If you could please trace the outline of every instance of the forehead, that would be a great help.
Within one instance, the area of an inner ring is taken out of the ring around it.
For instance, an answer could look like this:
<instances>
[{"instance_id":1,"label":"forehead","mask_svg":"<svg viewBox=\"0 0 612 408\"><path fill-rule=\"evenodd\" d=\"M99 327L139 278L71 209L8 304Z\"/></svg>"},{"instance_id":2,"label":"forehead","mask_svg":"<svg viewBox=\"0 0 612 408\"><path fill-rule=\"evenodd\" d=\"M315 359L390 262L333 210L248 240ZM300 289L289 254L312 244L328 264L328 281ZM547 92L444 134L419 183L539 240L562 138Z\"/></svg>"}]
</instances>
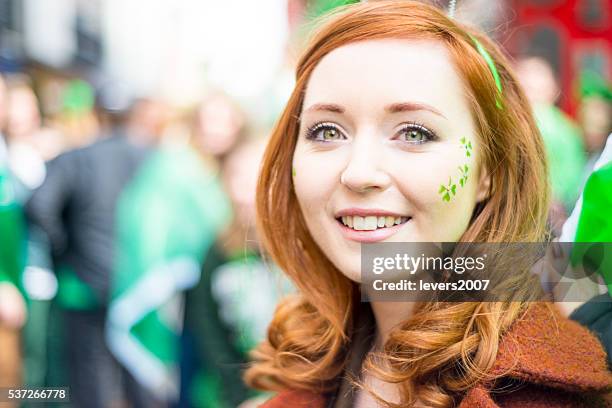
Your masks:
<instances>
[{"instance_id":1,"label":"forehead","mask_svg":"<svg viewBox=\"0 0 612 408\"><path fill-rule=\"evenodd\" d=\"M305 97L304 106L322 102L336 103L350 106L356 109L371 110L373 105L381 105L403 101L413 101L425 103L436 108L443 113L466 113L467 109L463 83L455 68L449 52L441 41L431 40L386 39L382 40L370 40L348 44L332 51L324 57L314 69L307 86Z\"/></svg>"}]
</instances>

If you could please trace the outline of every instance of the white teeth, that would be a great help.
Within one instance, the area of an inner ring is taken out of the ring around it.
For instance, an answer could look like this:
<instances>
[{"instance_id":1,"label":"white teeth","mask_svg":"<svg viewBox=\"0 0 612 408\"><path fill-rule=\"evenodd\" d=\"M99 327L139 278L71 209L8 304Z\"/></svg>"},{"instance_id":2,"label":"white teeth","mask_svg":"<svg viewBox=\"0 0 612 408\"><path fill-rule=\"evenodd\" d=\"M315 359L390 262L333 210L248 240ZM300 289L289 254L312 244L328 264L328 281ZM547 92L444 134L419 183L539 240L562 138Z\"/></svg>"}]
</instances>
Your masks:
<instances>
[{"instance_id":1,"label":"white teeth","mask_svg":"<svg viewBox=\"0 0 612 408\"><path fill-rule=\"evenodd\" d=\"M364 225L364 229L367 230L375 230L377 227L377 217L375 216L368 216L366 217L365 218Z\"/></svg>"},{"instance_id":2,"label":"white teeth","mask_svg":"<svg viewBox=\"0 0 612 408\"><path fill-rule=\"evenodd\" d=\"M386 216L385 219L385 227L390 227L395 224L394 223L395 218L391 216Z\"/></svg>"},{"instance_id":3,"label":"white teeth","mask_svg":"<svg viewBox=\"0 0 612 408\"><path fill-rule=\"evenodd\" d=\"M353 216L353 226L352 228L356 230L364 230L364 218L359 216Z\"/></svg>"},{"instance_id":4,"label":"white teeth","mask_svg":"<svg viewBox=\"0 0 612 408\"><path fill-rule=\"evenodd\" d=\"M341 222L348 227L358 231L367 230L375 230L378 228L383 228L404 223L408 220L408 217L379 216L368 216L364 217L358 216L341 216Z\"/></svg>"}]
</instances>

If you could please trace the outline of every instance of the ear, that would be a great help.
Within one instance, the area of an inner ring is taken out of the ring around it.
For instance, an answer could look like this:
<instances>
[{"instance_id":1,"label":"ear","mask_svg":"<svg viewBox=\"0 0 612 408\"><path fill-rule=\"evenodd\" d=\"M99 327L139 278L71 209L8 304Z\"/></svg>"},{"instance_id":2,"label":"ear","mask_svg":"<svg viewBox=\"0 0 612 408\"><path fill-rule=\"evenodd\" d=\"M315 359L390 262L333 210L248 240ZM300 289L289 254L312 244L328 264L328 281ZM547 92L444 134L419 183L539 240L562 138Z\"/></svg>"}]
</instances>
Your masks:
<instances>
[{"instance_id":1,"label":"ear","mask_svg":"<svg viewBox=\"0 0 612 408\"><path fill-rule=\"evenodd\" d=\"M480 172L480 177L478 182L477 191L477 203L480 203L486 199L490 196L491 176L489 172L487 167L483 165Z\"/></svg>"}]
</instances>

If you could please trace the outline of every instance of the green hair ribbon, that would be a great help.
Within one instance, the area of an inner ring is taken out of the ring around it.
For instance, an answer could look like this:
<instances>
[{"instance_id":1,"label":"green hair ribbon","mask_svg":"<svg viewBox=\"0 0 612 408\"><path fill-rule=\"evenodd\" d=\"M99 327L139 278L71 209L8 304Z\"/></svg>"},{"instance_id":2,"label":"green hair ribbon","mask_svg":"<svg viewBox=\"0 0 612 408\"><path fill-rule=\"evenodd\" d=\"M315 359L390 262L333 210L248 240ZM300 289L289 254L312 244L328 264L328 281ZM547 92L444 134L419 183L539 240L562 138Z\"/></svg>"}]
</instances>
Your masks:
<instances>
[{"instance_id":1,"label":"green hair ribbon","mask_svg":"<svg viewBox=\"0 0 612 408\"><path fill-rule=\"evenodd\" d=\"M499 94L496 98L496 105L499 109L503 109L501 102L502 88L501 79L497 70L495 63L490 55L482 45L474 36L470 35L470 37L474 43L479 54L483 57L487 64L494 78L497 89Z\"/></svg>"}]
</instances>

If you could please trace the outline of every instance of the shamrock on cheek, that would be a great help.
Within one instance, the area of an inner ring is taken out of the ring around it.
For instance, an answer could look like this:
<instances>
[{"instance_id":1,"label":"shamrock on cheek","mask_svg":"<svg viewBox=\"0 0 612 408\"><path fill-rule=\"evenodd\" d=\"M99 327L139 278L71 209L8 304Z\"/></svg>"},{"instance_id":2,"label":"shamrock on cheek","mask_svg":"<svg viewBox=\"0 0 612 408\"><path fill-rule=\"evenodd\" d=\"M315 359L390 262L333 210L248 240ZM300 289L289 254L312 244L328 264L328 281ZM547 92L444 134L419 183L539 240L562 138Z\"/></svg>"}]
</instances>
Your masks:
<instances>
[{"instance_id":1,"label":"shamrock on cheek","mask_svg":"<svg viewBox=\"0 0 612 408\"><path fill-rule=\"evenodd\" d=\"M456 195L457 191L457 185L453 181L451 176L449 176L448 184L444 185L445 184L441 184L438 192L441 196L441 199L446 202L450 202L451 198ZM462 188L466 185L468 178L468 174L469 168L468 164L464 164L458 167L459 171L460 171L459 184ZM461 149L465 150L465 153L467 158L471 157L472 153L472 146L471 141L464 137L460 138L461 145Z\"/></svg>"}]
</instances>

